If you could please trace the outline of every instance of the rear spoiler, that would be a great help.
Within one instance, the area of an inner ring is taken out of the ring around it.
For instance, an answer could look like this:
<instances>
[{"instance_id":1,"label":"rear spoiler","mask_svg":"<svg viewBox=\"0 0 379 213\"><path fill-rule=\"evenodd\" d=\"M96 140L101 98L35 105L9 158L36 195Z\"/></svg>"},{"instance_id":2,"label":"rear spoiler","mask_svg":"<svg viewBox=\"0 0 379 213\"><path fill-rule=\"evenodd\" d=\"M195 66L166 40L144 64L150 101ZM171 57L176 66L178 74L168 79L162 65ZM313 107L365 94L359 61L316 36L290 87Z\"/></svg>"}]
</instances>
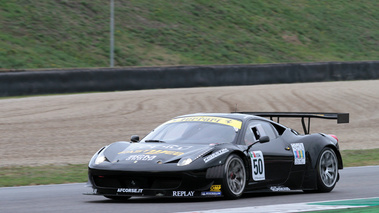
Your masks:
<instances>
[{"instance_id":1,"label":"rear spoiler","mask_svg":"<svg viewBox=\"0 0 379 213\"><path fill-rule=\"evenodd\" d=\"M272 121L276 116L278 124L279 122L279 118L281 117L294 118L301 118L303 130L304 130L304 134L309 134L310 128L310 118L332 119L336 119L338 124L343 123L349 123L349 113L334 113L312 112L234 112L236 113L249 114L257 116L265 117L269 117ZM308 118L308 127L306 127L305 122L305 118Z\"/></svg>"}]
</instances>

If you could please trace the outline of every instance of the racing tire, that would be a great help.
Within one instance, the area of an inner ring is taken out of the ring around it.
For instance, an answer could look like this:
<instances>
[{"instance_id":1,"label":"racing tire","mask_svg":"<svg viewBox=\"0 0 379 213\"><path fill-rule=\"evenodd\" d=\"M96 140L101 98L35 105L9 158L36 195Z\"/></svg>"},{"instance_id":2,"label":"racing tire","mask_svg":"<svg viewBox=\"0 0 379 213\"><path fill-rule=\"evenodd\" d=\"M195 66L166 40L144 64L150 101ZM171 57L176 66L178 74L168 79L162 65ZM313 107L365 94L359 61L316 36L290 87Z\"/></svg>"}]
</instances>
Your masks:
<instances>
[{"instance_id":1,"label":"racing tire","mask_svg":"<svg viewBox=\"0 0 379 213\"><path fill-rule=\"evenodd\" d=\"M130 198L132 197L130 196L107 196L105 195L103 196L109 199L111 199L117 201L125 201L129 199Z\"/></svg>"},{"instance_id":2,"label":"racing tire","mask_svg":"<svg viewBox=\"0 0 379 213\"><path fill-rule=\"evenodd\" d=\"M338 161L337 157L335 153L332 148L326 147L321 151L321 153L317 162L317 188L316 192L329 192L333 190L339 177L338 168Z\"/></svg>"},{"instance_id":3,"label":"racing tire","mask_svg":"<svg viewBox=\"0 0 379 213\"><path fill-rule=\"evenodd\" d=\"M246 183L246 171L245 166L242 160L239 156L233 154L228 157L224 166L224 171L221 189L226 199L236 199L240 197L243 193L245 189Z\"/></svg>"}]
</instances>

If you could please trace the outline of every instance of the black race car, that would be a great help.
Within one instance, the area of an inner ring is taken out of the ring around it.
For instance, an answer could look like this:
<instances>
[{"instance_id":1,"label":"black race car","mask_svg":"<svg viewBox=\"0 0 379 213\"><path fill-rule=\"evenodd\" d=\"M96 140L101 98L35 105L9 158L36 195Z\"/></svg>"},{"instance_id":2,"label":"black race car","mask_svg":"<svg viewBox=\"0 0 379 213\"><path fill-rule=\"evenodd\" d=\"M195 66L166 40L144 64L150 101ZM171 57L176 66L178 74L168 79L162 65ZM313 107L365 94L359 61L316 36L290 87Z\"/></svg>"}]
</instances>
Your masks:
<instances>
[{"instance_id":1,"label":"black race car","mask_svg":"<svg viewBox=\"0 0 379 213\"><path fill-rule=\"evenodd\" d=\"M339 178L338 170L344 168L336 136L321 133L309 134L310 118L337 119L338 123L349 123L349 113L283 113L261 112L243 112L241 113L207 113L186 115L177 117L162 124L141 140L136 136L132 136L131 142L116 142L102 148L90 160L88 173L89 177L88 185L92 186L94 192L87 194L100 195L113 199L127 199L133 196L208 197L214 197L223 196L230 199L235 199L239 197L245 192L256 190L267 189L274 191L283 190L299 190L319 192L329 192L334 188ZM278 123L280 117L297 117L301 119L305 134L303 135L292 129ZM276 117L278 122L271 121ZM305 123L308 118L308 127ZM270 120L262 117L270 117Z\"/></svg>"}]
</instances>

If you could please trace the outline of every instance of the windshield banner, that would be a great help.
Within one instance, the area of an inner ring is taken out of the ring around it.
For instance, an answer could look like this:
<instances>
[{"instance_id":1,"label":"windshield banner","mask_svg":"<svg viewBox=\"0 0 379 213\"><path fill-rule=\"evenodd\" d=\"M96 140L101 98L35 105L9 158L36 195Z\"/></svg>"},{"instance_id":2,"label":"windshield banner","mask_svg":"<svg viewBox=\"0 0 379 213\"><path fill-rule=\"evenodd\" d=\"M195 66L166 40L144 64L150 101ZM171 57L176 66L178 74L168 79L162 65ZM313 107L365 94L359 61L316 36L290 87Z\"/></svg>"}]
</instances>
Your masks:
<instances>
[{"instance_id":1,"label":"windshield banner","mask_svg":"<svg viewBox=\"0 0 379 213\"><path fill-rule=\"evenodd\" d=\"M205 122L222 124L227 125L241 129L242 123L241 121L232 119L219 117L201 116L197 116L193 117L185 117L181 118L173 119L165 123L185 122Z\"/></svg>"}]
</instances>

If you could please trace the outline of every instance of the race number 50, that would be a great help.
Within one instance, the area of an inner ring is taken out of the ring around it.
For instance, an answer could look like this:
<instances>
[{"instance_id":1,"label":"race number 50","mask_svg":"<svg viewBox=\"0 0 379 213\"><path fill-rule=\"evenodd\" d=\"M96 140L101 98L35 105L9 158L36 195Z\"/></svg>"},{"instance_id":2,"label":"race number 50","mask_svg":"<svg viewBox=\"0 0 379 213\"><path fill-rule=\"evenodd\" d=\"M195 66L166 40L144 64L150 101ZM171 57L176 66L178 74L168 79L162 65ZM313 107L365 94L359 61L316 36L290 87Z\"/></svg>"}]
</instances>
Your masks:
<instances>
[{"instance_id":1,"label":"race number 50","mask_svg":"<svg viewBox=\"0 0 379 213\"><path fill-rule=\"evenodd\" d=\"M252 168L252 172L253 180L258 181L265 180L265 173L264 160L263 155L261 151L252 151L254 152L249 152L251 159Z\"/></svg>"}]
</instances>

